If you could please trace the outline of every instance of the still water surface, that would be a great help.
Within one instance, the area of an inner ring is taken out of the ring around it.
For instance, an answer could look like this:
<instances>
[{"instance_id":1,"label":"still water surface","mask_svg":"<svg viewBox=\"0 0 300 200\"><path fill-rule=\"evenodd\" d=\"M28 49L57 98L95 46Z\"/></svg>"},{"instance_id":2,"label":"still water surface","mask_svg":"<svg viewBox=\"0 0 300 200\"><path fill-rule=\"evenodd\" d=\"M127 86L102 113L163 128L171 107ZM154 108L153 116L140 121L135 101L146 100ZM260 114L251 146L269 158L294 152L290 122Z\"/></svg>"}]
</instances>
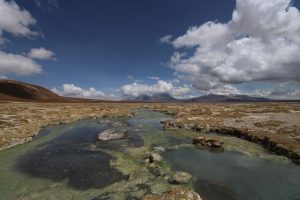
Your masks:
<instances>
[{"instance_id":1,"label":"still water surface","mask_svg":"<svg viewBox=\"0 0 300 200\"><path fill-rule=\"evenodd\" d=\"M112 119L128 123L129 130L128 137L105 144L100 144L97 140L97 134L107 128L111 128L109 124L99 123L99 119L83 120L69 124L51 126L44 128L32 142L0 152L0 199L6 200L15 199L88 199L139 199L147 193L153 192L156 182L136 183L126 175L116 168L112 167L111 163L117 160L120 156L125 157L132 166L141 166L141 160L131 153L139 149L146 149L155 146L162 146L168 149L162 155L173 170L187 171L194 176L192 187L206 200L229 200L233 199L254 200L300 200L300 167L281 157L272 155L258 145L236 138L212 134L212 136L222 138L225 142L225 152L212 152L196 148L191 145L191 136L197 136L204 133L179 130L162 131L160 120L170 117L160 113L143 110L137 110L138 114L131 119ZM187 143L186 147L177 146Z\"/></svg>"}]
</instances>

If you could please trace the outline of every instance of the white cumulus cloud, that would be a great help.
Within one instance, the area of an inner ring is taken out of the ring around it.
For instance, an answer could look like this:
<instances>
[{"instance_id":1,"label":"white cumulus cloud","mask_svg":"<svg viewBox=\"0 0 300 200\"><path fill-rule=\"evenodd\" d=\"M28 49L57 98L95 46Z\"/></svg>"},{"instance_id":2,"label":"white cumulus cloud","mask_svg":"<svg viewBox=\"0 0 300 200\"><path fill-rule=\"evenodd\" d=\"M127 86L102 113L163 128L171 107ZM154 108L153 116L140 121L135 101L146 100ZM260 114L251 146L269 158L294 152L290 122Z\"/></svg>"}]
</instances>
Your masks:
<instances>
[{"instance_id":1,"label":"white cumulus cloud","mask_svg":"<svg viewBox=\"0 0 300 200\"><path fill-rule=\"evenodd\" d=\"M33 36L38 35L38 33L30 29L30 26L36 24L36 21L28 11L24 9L22 9L13 1L0 0L0 33L4 31L7 32L11 33L17 36Z\"/></svg>"},{"instance_id":2,"label":"white cumulus cloud","mask_svg":"<svg viewBox=\"0 0 300 200\"><path fill-rule=\"evenodd\" d=\"M207 94L229 95L246 95L256 97L261 97L273 99L278 100L295 100L295 99L299 100L300 98L300 93L299 84L291 83L285 82L287 83L276 83L268 86L273 86L270 88L250 90L249 91L241 90L231 85L222 85L217 88L208 90L206 93Z\"/></svg>"},{"instance_id":3,"label":"white cumulus cloud","mask_svg":"<svg viewBox=\"0 0 300 200\"><path fill-rule=\"evenodd\" d=\"M3 33L9 33L15 36L24 37L28 37L37 36L40 34L32 29L32 26L37 23L36 19L26 10L17 5L15 1L9 0L0 0L0 45L2 45L8 40L5 38L3 38ZM44 59L53 59L54 53L45 49L41 48L42 49L31 49L30 56L4 52L3 50L0 50L0 74L5 75L12 73L20 75L29 75L43 72L41 66L35 61L31 58Z\"/></svg>"},{"instance_id":4,"label":"white cumulus cloud","mask_svg":"<svg viewBox=\"0 0 300 200\"><path fill-rule=\"evenodd\" d=\"M44 49L46 48L40 47L42 48L32 48L28 54L27 53L28 57L35 59L46 60L55 60L55 56L54 58L55 53L50 50Z\"/></svg>"},{"instance_id":5,"label":"white cumulus cloud","mask_svg":"<svg viewBox=\"0 0 300 200\"><path fill-rule=\"evenodd\" d=\"M22 55L5 53L6 52L0 51L0 74L6 74L13 73L21 75L25 75L41 73L43 71L42 70L41 66L31 59Z\"/></svg>"},{"instance_id":6,"label":"white cumulus cloud","mask_svg":"<svg viewBox=\"0 0 300 200\"><path fill-rule=\"evenodd\" d=\"M62 96L73 97L79 98L96 99L101 99L105 98L105 94L102 92L91 87L92 88L84 89L83 88L73 85L75 84L62 84L64 85L60 88L52 88L52 91Z\"/></svg>"},{"instance_id":7,"label":"white cumulus cloud","mask_svg":"<svg viewBox=\"0 0 300 200\"><path fill-rule=\"evenodd\" d=\"M133 97L137 97L141 95L153 95L157 94L166 93L178 98L182 98L181 97L191 93L191 87L190 87L186 85L178 87L173 85L172 83L160 80L156 83L151 85L146 84L134 83L122 86L121 89L122 94L125 96Z\"/></svg>"},{"instance_id":8,"label":"white cumulus cloud","mask_svg":"<svg viewBox=\"0 0 300 200\"><path fill-rule=\"evenodd\" d=\"M170 64L179 78L193 81L193 86L198 89L205 91L216 89L228 84L236 84L255 81L260 82L285 82L289 81L300 82L300 17L299 10L291 5L291 0L236 0L236 7L233 12L232 19L226 23L222 23L211 21L196 27L192 27L183 35L177 38L172 41L173 46L178 49L171 58Z\"/></svg>"}]
</instances>

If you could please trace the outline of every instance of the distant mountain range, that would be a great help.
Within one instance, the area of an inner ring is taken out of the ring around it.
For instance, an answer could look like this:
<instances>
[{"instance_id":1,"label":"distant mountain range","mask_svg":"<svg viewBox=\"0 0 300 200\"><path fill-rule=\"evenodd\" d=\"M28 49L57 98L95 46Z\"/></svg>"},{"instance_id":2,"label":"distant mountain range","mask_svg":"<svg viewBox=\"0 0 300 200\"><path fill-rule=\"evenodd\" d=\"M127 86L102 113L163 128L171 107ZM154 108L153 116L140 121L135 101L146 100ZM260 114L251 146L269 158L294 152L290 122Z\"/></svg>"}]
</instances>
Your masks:
<instances>
[{"instance_id":1,"label":"distant mountain range","mask_svg":"<svg viewBox=\"0 0 300 200\"><path fill-rule=\"evenodd\" d=\"M274 100L266 98L258 97L253 97L245 95L231 95L233 94L227 95L213 94L209 94L207 95L201 96L185 100L183 101L186 102L269 102Z\"/></svg>"},{"instance_id":2,"label":"distant mountain range","mask_svg":"<svg viewBox=\"0 0 300 200\"><path fill-rule=\"evenodd\" d=\"M148 95L143 95L136 97L138 98L133 99L133 101L137 101L152 102L175 102L179 100L175 98L168 94L164 93L161 94L158 94L150 96Z\"/></svg>"},{"instance_id":3,"label":"distant mountain range","mask_svg":"<svg viewBox=\"0 0 300 200\"><path fill-rule=\"evenodd\" d=\"M208 102L269 102L274 100L266 98L258 97L253 97L245 95L230 95L210 94L201 96L188 99L177 99L168 94L164 93L149 96L151 95L142 95L130 101L147 102L178 102L187 103Z\"/></svg>"},{"instance_id":4,"label":"distant mountain range","mask_svg":"<svg viewBox=\"0 0 300 200\"><path fill-rule=\"evenodd\" d=\"M57 94L43 87L35 85L12 80L0 80L0 100L19 101L35 101L58 102L111 102L113 101L101 100L95 100L78 98L64 97ZM210 94L188 99L177 99L166 93L160 93L162 94L150 95L143 95L139 96L134 99L126 100L122 102L176 102L183 103L218 102L266 102L279 101L266 98L258 97L253 97L245 95L230 95ZM298 101L300 100L282 100L285 101Z\"/></svg>"}]
</instances>

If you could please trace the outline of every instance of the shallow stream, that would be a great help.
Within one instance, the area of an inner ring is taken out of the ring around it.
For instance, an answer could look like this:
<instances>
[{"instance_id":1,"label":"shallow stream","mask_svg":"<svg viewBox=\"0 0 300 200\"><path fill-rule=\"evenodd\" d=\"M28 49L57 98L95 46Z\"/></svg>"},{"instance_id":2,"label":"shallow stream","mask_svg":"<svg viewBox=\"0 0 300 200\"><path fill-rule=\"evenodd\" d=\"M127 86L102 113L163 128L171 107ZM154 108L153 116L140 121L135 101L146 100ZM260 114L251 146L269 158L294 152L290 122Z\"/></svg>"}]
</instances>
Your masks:
<instances>
[{"instance_id":1,"label":"shallow stream","mask_svg":"<svg viewBox=\"0 0 300 200\"><path fill-rule=\"evenodd\" d=\"M69 124L54 125L43 128L39 134L32 142L14 147L0 152L0 200L20 199L24 200L77 199L95 200L116 199L141 199L145 194L154 193L162 193L168 189L182 186L170 184L165 178L155 176L143 164L143 160L156 146L163 147L167 150L161 153L165 161L163 165L166 171L172 172L176 170L185 171L193 175L193 181L184 187L190 187L199 193L204 200L300 200L300 167L285 158L273 155L258 145L233 137L182 130L163 130L160 121L171 117L162 113L145 110L137 110L137 115L128 119L94 119L82 120ZM127 124L128 135L124 138L104 143L98 141L97 134L108 128L114 128L115 121ZM212 151L197 148L192 145L192 138L201 135L219 138L224 141L224 151Z\"/></svg>"}]
</instances>

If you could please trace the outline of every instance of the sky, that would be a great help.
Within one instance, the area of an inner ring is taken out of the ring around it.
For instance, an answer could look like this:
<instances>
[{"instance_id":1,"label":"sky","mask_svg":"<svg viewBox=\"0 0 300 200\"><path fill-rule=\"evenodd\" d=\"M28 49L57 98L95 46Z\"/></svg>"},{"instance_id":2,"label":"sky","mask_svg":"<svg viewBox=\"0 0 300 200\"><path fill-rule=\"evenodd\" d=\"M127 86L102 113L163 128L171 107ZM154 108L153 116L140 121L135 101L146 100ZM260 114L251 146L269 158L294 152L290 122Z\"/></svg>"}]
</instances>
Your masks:
<instances>
[{"instance_id":1,"label":"sky","mask_svg":"<svg viewBox=\"0 0 300 200\"><path fill-rule=\"evenodd\" d=\"M111 0L107 1L89 0L33 0L29 1L19 0L0 0L0 78L18 80L43 86L61 95L68 96L101 99L121 99L134 98L140 95L151 95L166 93L178 98L187 98L207 94L242 94L279 99L300 99L300 2L288 0L187 0L154 0L150 1L130 0Z\"/></svg>"}]
</instances>

